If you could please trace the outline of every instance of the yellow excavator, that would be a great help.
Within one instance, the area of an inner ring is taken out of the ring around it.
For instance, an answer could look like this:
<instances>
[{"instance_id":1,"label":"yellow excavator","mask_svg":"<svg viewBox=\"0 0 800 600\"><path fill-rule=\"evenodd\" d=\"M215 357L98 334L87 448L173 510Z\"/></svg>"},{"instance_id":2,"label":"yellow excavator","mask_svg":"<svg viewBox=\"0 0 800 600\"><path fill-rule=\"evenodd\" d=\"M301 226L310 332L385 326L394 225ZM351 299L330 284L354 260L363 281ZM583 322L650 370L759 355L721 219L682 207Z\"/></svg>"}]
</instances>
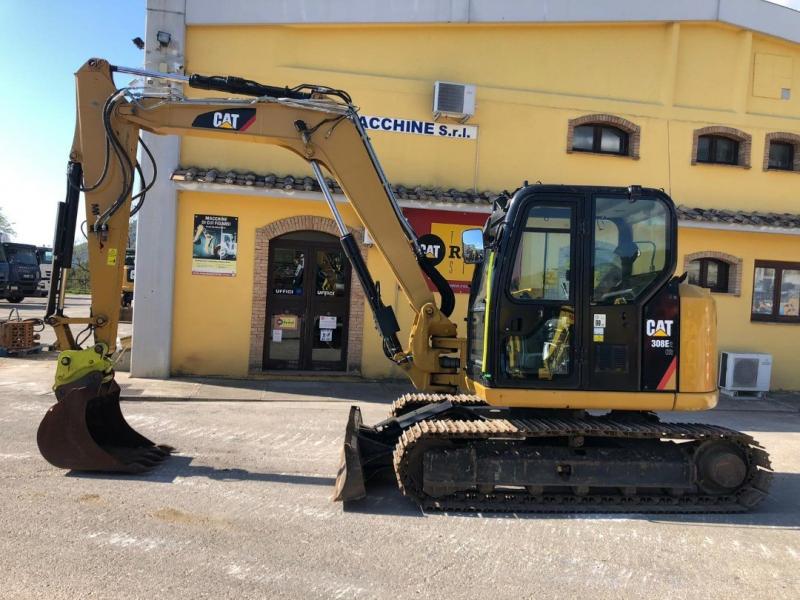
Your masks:
<instances>
[{"instance_id":1,"label":"yellow excavator","mask_svg":"<svg viewBox=\"0 0 800 600\"><path fill-rule=\"evenodd\" d=\"M110 356L115 346L129 216L141 207L152 181L133 195L137 146L157 166L138 132L195 136L273 144L307 160L341 233L341 245L365 291L387 358L403 369L419 392L396 399L386 420L371 426L363 424L358 406L350 409L333 498L350 502L367 495L366 482L379 471L393 469L402 493L427 509L477 511L614 512L732 512L749 510L766 497L772 475L768 455L749 435L718 426L660 421L655 411L699 411L716 405L716 313L711 295L676 276L677 216L673 202L663 191L638 187L527 185L497 198L484 228L465 231L462 242L464 260L475 265L464 336L450 318L455 303L452 289L426 256L399 207L348 93L323 86L274 87L235 77L170 74L115 66L92 58L77 73L77 125L69 162L66 200L59 205L47 322L54 327L60 348L54 386L57 401L41 422L37 439L42 456L60 469L142 473L167 458L173 448L153 443L130 427L122 415ZM391 269L416 316L403 346L393 309L385 303L338 211L323 169L336 179ZM80 192L85 195L92 302L89 318L73 318L63 312ZM182 86L219 92L229 97L209 99L184 98ZM144 85L116 89L114 72L139 76Z\"/></svg>"}]
</instances>

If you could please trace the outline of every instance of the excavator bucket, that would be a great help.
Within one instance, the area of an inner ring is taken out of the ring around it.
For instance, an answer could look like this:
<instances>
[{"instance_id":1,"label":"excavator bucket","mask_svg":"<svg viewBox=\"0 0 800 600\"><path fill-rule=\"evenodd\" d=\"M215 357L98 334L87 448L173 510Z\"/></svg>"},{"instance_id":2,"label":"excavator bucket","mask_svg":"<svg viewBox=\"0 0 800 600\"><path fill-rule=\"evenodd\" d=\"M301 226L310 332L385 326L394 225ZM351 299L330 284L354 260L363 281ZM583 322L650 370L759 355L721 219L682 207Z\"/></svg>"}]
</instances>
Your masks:
<instances>
[{"instance_id":1,"label":"excavator bucket","mask_svg":"<svg viewBox=\"0 0 800 600\"><path fill-rule=\"evenodd\" d=\"M169 456L174 449L168 446L157 445L135 431L124 419L119 404L120 388L113 379L105 381L102 372L94 372L68 385L61 386L56 392L58 402L48 410L38 429L37 442L42 456L55 467L80 471L98 471L128 473L141 473L157 465Z\"/></svg>"}]
</instances>

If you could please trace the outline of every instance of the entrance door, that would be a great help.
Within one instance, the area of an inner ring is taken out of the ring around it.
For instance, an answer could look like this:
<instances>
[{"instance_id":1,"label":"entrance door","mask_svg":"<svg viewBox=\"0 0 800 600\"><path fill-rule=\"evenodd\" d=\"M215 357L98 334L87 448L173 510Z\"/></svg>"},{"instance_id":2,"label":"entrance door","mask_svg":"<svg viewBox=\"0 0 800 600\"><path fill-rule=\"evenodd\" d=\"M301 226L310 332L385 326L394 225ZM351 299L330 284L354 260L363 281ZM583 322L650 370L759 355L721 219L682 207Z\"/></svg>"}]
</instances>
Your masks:
<instances>
[{"instance_id":1,"label":"entrance door","mask_svg":"<svg viewBox=\"0 0 800 600\"><path fill-rule=\"evenodd\" d=\"M267 317L263 357L263 369L314 370L346 370L346 360L350 286L350 265L337 239L333 236L319 232L307 231L287 234L270 241L267 300Z\"/></svg>"}]
</instances>

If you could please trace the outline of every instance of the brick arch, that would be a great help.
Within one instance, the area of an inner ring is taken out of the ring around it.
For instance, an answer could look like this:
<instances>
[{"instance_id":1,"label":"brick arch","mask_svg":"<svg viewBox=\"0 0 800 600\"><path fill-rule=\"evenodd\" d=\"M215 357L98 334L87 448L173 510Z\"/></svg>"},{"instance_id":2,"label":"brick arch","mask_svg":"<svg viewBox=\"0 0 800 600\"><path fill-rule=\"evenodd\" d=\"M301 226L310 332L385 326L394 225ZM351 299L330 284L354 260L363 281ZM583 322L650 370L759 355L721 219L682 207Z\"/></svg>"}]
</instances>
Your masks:
<instances>
[{"instance_id":1,"label":"brick arch","mask_svg":"<svg viewBox=\"0 0 800 600\"><path fill-rule=\"evenodd\" d=\"M252 302L251 329L249 356L249 370L259 372L262 368L262 359L265 336L265 324L267 312L267 285L269 246L270 240L285 234L298 231L316 231L330 234L339 237L340 233L334 221L330 218L308 215L300 215L278 220L256 229ZM351 271L349 316L346 365L348 371L360 371L361 365L363 320L364 316L364 293L353 269ZM362 256L366 260L366 248L363 243L364 231L360 228L347 227L356 241Z\"/></svg>"},{"instance_id":2,"label":"brick arch","mask_svg":"<svg viewBox=\"0 0 800 600\"><path fill-rule=\"evenodd\" d=\"M739 153L737 159L737 165L726 165L729 166L737 166L745 168L750 168L751 164L751 156L752 136L744 131L730 127L718 125L714 125L693 130L692 158L691 163L693 165L697 164L697 154L699 137L705 135L716 135L729 138L739 142Z\"/></svg>"},{"instance_id":3,"label":"brick arch","mask_svg":"<svg viewBox=\"0 0 800 600\"><path fill-rule=\"evenodd\" d=\"M800 172L800 135L788 132L772 132L766 134L765 139L763 163L763 170L769 170L769 156L770 144L773 142L784 142L792 144L794 148L794 160L792 172Z\"/></svg>"},{"instance_id":4,"label":"brick arch","mask_svg":"<svg viewBox=\"0 0 800 600\"><path fill-rule=\"evenodd\" d=\"M730 254L718 251L707 250L691 253L684 256L684 271L688 270L689 263L694 260L706 258L710 258L722 261L728 264L728 295L741 296L742 269L743 259Z\"/></svg>"},{"instance_id":5,"label":"brick arch","mask_svg":"<svg viewBox=\"0 0 800 600\"><path fill-rule=\"evenodd\" d=\"M567 143L567 153L573 153L573 147L574 131L576 127L583 125L595 124L610 125L619 129L628 134L628 156L635 159L639 159L641 132L641 127L633 122L618 116L609 114L590 114L568 120Z\"/></svg>"}]
</instances>

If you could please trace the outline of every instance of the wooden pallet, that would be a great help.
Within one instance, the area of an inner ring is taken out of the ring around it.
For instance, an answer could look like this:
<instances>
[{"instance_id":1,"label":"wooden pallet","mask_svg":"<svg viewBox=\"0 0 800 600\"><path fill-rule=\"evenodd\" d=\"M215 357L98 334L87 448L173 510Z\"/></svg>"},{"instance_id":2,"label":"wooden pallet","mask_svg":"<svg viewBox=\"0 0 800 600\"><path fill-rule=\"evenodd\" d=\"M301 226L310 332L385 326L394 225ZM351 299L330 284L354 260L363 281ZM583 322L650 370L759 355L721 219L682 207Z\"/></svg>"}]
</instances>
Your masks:
<instances>
[{"instance_id":1,"label":"wooden pallet","mask_svg":"<svg viewBox=\"0 0 800 600\"><path fill-rule=\"evenodd\" d=\"M0 347L0 357L8 356L15 357L24 357L33 354L37 354L43 351L44 346L41 344L36 344L33 346L28 348L20 349L12 349L4 348Z\"/></svg>"}]
</instances>

